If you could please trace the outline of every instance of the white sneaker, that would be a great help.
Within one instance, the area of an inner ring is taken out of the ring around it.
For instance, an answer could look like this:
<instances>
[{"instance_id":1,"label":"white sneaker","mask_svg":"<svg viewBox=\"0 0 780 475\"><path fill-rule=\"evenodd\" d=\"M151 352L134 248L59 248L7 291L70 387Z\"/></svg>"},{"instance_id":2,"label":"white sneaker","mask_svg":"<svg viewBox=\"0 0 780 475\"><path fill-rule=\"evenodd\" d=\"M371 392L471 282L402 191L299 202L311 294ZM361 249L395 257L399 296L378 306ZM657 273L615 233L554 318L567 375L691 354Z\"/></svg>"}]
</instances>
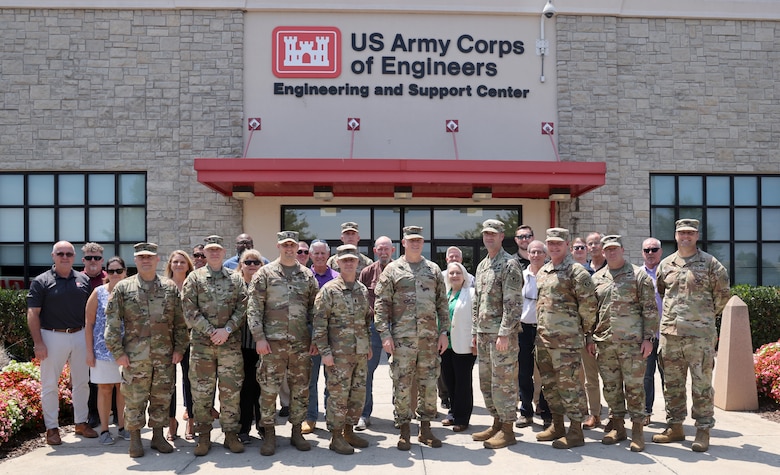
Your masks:
<instances>
[{"instance_id":1,"label":"white sneaker","mask_svg":"<svg viewBox=\"0 0 780 475\"><path fill-rule=\"evenodd\" d=\"M125 440L128 441L131 439L130 432L123 428L122 429L118 431L117 436L120 437Z\"/></svg>"},{"instance_id":2,"label":"white sneaker","mask_svg":"<svg viewBox=\"0 0 780 475\"><path fill-rule=\"evenodd\" d=\"M371 425L370 418L366 417L360 417L358 423L355 425L354 430L361 431L366 430L367 427Z\"/></svg>"},{"instance_id":3,"label":"white sneaker","mask_svg":"<svg viewBox=\"0 0 780 475\"><path fill-rule=\"evenodd\" d=\"M107 430L99 435L99 442L104 445L113 445L115 442L111 435Z\"/></svg>"}]
</instances>

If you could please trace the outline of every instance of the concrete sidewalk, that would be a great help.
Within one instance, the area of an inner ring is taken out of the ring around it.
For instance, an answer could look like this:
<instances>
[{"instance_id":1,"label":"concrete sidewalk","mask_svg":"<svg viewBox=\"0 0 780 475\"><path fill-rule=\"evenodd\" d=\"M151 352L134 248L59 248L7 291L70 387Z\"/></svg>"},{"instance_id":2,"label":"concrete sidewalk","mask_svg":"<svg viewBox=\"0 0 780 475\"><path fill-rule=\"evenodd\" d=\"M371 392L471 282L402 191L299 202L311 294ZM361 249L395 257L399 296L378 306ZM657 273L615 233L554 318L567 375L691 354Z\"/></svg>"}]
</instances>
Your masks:
<instances>
[{"instance_id":1,"label":"concrete sidewalk","mask_svg":"<svg viewBox=\"0 0 780 475\"><path fill-rule=\"evenodd\" d=\"M384 360L376 373L373 424L363 435L372 444L350 456L342 456L328 450L329 435L325 428L324 415L320 416L316 433L305 437L314 445L310 452L299 452L289 444L290 426L279 418L277 428L277 453L269 458L259 455L260 440L255 437L244 454L230 454L222 445L223 436L216 422L212 437L215 443L207 457L196 457L192 454L195 444L180 437L175 443L176 451L171 454L160 454L148 448L152 430L143 430L146 456L132 460L127 454L129 442L119 439L114 446L101 446L96 439L83 439L71 433L63 435L63 444L56 447L47 446L25 455L0 464L0 474L100 474L124 471L188 474L221 472L225 468L236 474L272 469L275 473L306 474L326 474L358 470L362 472L377 470L374 474L467 475L488 470L496 473L551 474L567 472L586 473L697 473L738 475L747 474L777 474L780 467L780 425L750 413L726 412L716 409L716 425L711 434L711 447L707 453L693 453L690 448L696 430L690 420L685 423L686 442L662 445L650 442L652 436L664 429L663 400L659 382L656 386L655 413L652 424L645 430L646 450L641 453L629 452L629 440L610 447L600 444L603 429L585 431L586 446L570 450L554 450L549 443L536 442L535 434L542 430L540 420L532 427L516 430L519 444L502 450L485 450L480 442L473 442L470 434L487 426L493 421L486 412L478 386L476 367L474 373L475 409L471 428L465 433L454 433L437 422L433 422L434 433L445 442L442 448L434 449L418 445L414 435L411 452L401 452L396 449L398 434L392 423L391 386L387 364ZM412 423L412 433L416 436L417 424ZM178 434L183 436L183 423Z\"/></svg>"}]
</instances>

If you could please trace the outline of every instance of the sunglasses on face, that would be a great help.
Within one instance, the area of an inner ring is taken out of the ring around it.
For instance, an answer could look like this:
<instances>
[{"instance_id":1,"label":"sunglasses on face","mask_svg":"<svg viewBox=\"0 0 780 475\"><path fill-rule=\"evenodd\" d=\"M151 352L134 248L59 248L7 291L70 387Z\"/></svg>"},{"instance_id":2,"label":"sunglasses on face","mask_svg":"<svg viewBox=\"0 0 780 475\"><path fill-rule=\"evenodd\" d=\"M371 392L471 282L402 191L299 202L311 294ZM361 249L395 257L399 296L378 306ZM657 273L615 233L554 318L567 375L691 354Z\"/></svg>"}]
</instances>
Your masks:
<instances>
[{"instance_id":1,"label":"sunglasses on face","mask_svg":"<svg viewBox=\"0 0 780 475\"><path fill-rule=\"evenodd\" d=\"M125 268L121 268L117 269L106 269L107 274L111 275L114 274L122 274L125 272Z\"/></svg>"},{"instance_id":2,"label":"sunglasses on face","mask_svg":"<svg viewBox=\"0 0 780 475\"><path fill-rule=\"evenodd\" d=\"M250 260L248 259L243 261L244 265L250 266L254 266L262 264L260 260Z\"/></svg>"},{"instance_id":3,"label":"sunglasses on face","mask_svg":"<svg viewBox=\"0 0 780 475\"><path fill-rule=\"evenodd\" d=\"M74 256L74 253L72 252L56 252L55 255L59 257L66 257L70 258Z\"/></svg>"},{"instance_id":4,"label":"sunglasses on face","mask_svg":"<svg viewBox=\"0 0 780 475\"><path fill-rule=\"evenodd\" d=\"M206 257L205 254L201 253L195 253L194 252L193 257L197 259L202 259Z\"/></svg>"},{"instance_id":5,"label":"sunglasses on face","mask_svg":"<svg viewBox=\"0 0 780 475\"><path fill-rule=\"evenodd\" d=\"M297 252L298 255L304 254L308 255L309 254L309 250L307 250L299 249Z\"/></svg>"},{"instance_id":6,"label":"sunglasses on face","mask_svg":"<svg viewBox=\"0 0 780 475\"><path fill-rule=\"evenodd\" d=\"M98 261L103 259L103 257L101 256L84 256L83 259L87 261Z\"/></svg>"},{"instance_id":7,"label":"sunglasses on face","mask_svg":"<svg viewBox=\"0 0 780 475\"><path fill-rule=\"evenodd\" d=\"M574 248L572 249L577 250L585 250L586 248L586 246L582 245L577 245L572 247Z\"/></svg>"},{"instance_id":8,"label":"sunglasses on face","mask_svg":"<svg viewBox=\"0 0 780 475\"><path fill-rule=\"evenodd\" d=\"M533 234L520 234L522 235L517 235L516 238L519 239L524 240L531 239L533 238Z\"/></svg>"},{"instance_id":9,"label":"sunglasses on face","mask_svg":"<svg viewBox=\"0 0 780 475\"><path fill-rule=\"evenodd\" d=\"M647 254L654 253L658 252L660 249L659 247L655 247L651 248L643 249L643 252Z\"/></svg>"}]
</instances>

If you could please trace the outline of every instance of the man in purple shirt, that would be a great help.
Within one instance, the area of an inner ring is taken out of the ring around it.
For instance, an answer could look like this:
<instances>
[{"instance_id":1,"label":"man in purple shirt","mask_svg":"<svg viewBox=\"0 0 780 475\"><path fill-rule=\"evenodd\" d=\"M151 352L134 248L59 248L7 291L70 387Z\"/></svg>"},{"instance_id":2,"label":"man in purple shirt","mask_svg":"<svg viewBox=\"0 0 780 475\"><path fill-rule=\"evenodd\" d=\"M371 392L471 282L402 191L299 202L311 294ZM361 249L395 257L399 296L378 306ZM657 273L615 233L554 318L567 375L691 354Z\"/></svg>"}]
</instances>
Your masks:
<instances>
[{"instance_id":1,"label":"man in purple shirt","mask_svg":"<svg viewBox=\"0 0 780 475\"><path fill-rule=\"evenodd\" d=\"M326 241L318 239L312 241L308 250L312 263L311 269L320 289L326 283L339 276L339 273L333 270L327 263L330 256L330 248ZM306 419L302 425L302 433L305 434L311 433L315 430L318 417L318 382L321 364L321 355L312 356L312 364L311 377L309 387L309 401ZM325 390L325 404L327 404L327 387Z\"/></svg>"}]
</instances>

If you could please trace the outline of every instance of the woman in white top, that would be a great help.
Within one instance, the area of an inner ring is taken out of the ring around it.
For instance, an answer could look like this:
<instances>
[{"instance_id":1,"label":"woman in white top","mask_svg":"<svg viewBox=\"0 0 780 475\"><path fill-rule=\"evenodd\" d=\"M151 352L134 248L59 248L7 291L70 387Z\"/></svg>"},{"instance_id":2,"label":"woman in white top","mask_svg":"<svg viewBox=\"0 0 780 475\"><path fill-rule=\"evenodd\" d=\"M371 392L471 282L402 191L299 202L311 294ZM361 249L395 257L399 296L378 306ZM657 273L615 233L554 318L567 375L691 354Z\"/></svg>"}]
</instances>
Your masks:
<instances>
[{"instance_id":1,"label":"woman in white top","mask_svg":"<svg viewBox=\"0 0 780 475\"><path fill-rule=\"evenodd\" d=\"M448 349L441 355L441 367L442 375L450 397L451 405L449 413L443 422L444 426L452 426L454 432L462 432L468 428L473 408L473 395L472 372L476 356L476 348L471 346L472 308L474 289L468 273L462 264L454 262L447 266L445 280L449 305L449 313L451 324Z\"/></svg>"}]
</instances>

